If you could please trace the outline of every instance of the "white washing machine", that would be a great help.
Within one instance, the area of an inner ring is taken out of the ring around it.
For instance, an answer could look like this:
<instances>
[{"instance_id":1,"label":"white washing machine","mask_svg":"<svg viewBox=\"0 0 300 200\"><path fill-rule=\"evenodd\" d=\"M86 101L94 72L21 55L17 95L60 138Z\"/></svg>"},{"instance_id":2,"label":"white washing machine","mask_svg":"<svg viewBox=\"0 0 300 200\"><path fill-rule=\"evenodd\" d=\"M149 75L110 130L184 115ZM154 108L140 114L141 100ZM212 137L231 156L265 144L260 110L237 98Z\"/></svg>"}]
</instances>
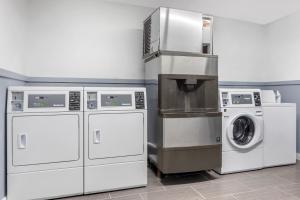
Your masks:
<instances>
[{"instance_id":1,"label":"white washing machine","mask_svg":"<svg viewBox=\"0 0 300 200\"><path fill-rule=\"evenodd\" d=\"M296 134L296 103L276 103L276 94L273 90L263 90L262 100L262 104L264 115L264 166L269 167L282 165L295 164L296 162L296 141L297 143Z\"/></svg>"},{"instance_id":2,"label":"white washing machine","mask_svg":"<svg viewBox=\"0 0 300 200\"><path fill-rule=\"evenodd\" d=\"M9 87L8 91L7 108L7 200L48 199L72 195L83 194L83 92L83 88L77 87Z\"/></svg>"},{"instance_id":3,"label":"white washing machine","mask_svg":"<svg viewBox=\"0 0 300 200\"><path fill-rule=\"evenodd\" d=\"M147 115L146 92L145 88L120 88L104 87L100 88L92 87L86 87L84 91L85 100L84 105L85 110L84 115L84 125L85 133L84 137L85 145L84 193L92 193L116 190L128 188L146 186L147 182Z\"/></svg>"},{"instance_id":4,"label":"white washing machine","mask_svg":"<svg viewBox=\"0 0 300 200\"><path fill-rule=\"evenodd\" d=\"M219 91L221 108L223 114L222 119L222 167L216 170L221 174L245 171L250 170L259 169L263 167L263 139L264 135L263 130L264 130L263 123L263 114L261 104L261 91L257 89L220 89Z\"/></svg>"}]
</instances>

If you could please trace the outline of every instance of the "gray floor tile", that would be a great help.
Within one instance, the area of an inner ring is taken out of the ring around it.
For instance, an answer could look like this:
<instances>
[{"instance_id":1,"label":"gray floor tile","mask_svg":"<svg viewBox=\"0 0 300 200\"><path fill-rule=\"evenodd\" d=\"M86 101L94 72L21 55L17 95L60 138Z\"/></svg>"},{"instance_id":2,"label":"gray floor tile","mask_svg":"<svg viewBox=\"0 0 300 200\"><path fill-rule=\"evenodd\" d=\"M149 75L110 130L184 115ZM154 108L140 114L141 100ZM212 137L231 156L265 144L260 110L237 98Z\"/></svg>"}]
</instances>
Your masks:
<instances>
[{"instance_id":1,"label":"gray floor tile","mask_svg":"<svg viewBox=\"0 0 300 200\"><path fill-rule=\"evenodd\" d=\"M245 192L250 191L250 189L244 185L237 181L225 181L221 182L214 182L199 184L193 186L197 191L201 193L204 197L209 198L220 196L222 196L237 193Z\"/></svg>"},{"instance_id":2,"label":"gray floor tile","mask_svg":"<svg viewBox=\"0 0 300 200\"><path fill-rule=\"evenodd\" d=\"M236 200L236 198L232 195L225 195L227 196L222 196L211 198L206 199L208 200Z\"/></svg>"},{"instance_id":3,"label":"gray floor tile","mask_svg":"<svg viewBox=\"0 0 300 200\"><path fill-rule=\"evenodd\" d=\"M228 181L241 180L250 178L249 177L249 175L245 172L229 174L221 175L213 171L209 171L203 174L203 176L204 176L209 180L217 182Z\"/></svg>"},{"instance_id":4,"label":"gray floor tile","mask_svg":"<svg viewBox=\"0 0 300 200\"><path fill-rule=\"evenodd\" d=\"M279 186L281 185L292 184L292 182L286 179L281 178L279 177L268 175L270 176L265 176L261 175L263 176L248 177L248 179L239 180L239 182L243 183L243 184L252 189L258 189L273 186Z\"/></svg>"},{"instance_id":5,"label":"gray floor tile","mask_svg":"<svg viewBox=\"0 0 300 200\"><path fill-rule=\"evenodd\" d=\"M234 194L234 197L239 200L299 200L298 198L292 195L288 194L276 189L276 187L270 187L266 188L249 192L242 193L238 194Z\"/></svg>"},{"instance_id":6,"label":"gray floor tile","mask_svg":"<svg viewBox=\"0 0 300 200\"><path fill-rule=\"evenodd\" d=\"M122 197L111 198L114 200L143 200L139 194L135 195L128 196Z\"/></svg>"},{"instance_id":7,"label":"gray floor tile","mask_svg":"<svg viewBox=\"0 0 300 200\"><path fill-rule=\"evenodd\" d=\"M298 183L294 184L286 185L278 187L278 189L288 194L290 194L296 196L300 199L300 184Z\"/></svg>"},{"instance_id":8,"label":"gray floor tile","mask_svg":"<svg viewBox=\"0 0 300 200\"><path fill-rule=\"evenodd\" d=\"M151 192L142 194L142 198L145 200L202 200L203 198L192 189L190 188L178 188L176 189L172 189L164 191L158 192Z\"/></svg>"},{"instance_id":9,"label":"gray floor tile","mask_svg":"<svg viewBox=\"0 0 300 200\"><path fill-rule=\"evenodd\" d=\"M117 191L109 193L105 193L67 198L61 200L103 200L107 199L126 200L201 200L205 198L208 200L277 200L300 200L300 162L297 162L297 165L293 165L280 167L276 167L253 171L224 175L220 175L212 171L172 176L168 176L161 180L156 176L152 169L148 169L148 186L143 188L139 188Z\"/></svg>"},{"instance_id":10,"label":"gray floor tile","mask_svg":"<svg viewBox=\"0 0 300 200\"><path fill-rule=\"evenodd\" d=\"M282 178L290 181L296 183L300 183L300 170L293 170L277 175Z\"/></svg>"},{"instance_id":11,"label":"gray floor tile","mask_svg":"<svg viewBox=\"0 0 300 200\"><path fill-rule=\"evenodd\" d=\"M151 192L164 191L165 189L164 187L159 185L157 186L155 185L156 186L152 186L154 185L150 186L139 188L131 189L116 191L110 193L111 197L115 198L116 197L128 196L131 195L144 193Z\"/></svg>"}]
</instances>

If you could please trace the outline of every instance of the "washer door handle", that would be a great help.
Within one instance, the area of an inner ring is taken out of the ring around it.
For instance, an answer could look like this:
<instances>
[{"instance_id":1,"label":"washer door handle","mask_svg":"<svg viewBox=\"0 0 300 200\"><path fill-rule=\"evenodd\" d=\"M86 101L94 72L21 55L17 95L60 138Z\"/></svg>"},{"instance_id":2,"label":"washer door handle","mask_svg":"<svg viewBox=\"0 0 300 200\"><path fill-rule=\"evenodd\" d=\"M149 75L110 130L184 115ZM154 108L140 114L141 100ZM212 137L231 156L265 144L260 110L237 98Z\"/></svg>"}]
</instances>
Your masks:
<instances>
[{"instance_id":1,"label":"washer door handle","mask_svg":"<svg viewBox=\"0 0 300 200\"><path fill-rule=\"evenodd\" d=\"M18 134L18 148L21 149L26 149L27 143L27 134L25 133L22 133Z\"/></svg>"},{"instance_id":2,"label":"washer door handle","mask_svg":"<svg viewBox=\"0 0 300 200\"><path fill-rule=\"evenodd\" d=\"M100 137L101 139L100 135L101 137L100 129L95 129L94 132L94 144L100 144Z\"/></svg>"}]
</instances>

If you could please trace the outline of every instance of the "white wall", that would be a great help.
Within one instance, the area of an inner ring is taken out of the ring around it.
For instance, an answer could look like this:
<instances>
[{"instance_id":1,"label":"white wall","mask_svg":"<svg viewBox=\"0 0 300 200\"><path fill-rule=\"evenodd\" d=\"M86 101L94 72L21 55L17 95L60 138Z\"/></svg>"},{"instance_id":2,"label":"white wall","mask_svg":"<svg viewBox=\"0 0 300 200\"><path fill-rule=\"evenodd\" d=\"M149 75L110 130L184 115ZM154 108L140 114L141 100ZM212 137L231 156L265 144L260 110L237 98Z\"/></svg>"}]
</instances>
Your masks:
<instances>
[{"instance_id":1,"label":"white wall","mask_svg":"<svg viewBox=\"0 0 300 200\"><path fill-rule=\"evenodd\" d=\"M100 0L29 0L28 35L25 68L26 75L32 76L59 77L104 78L139 79L143 79L142 44L142 24L144 19L151 13L152 9L121 4L104 2ZM260 25L234 20L215 17L215 51L219 56L220 81L268 81L263 77L265 66L263 63L263 27ZM257 75L256 71L260 71Z\"/></svg>"},{"instance_id":2,"label":"white wall","mask_svg":"<svg viewBox=\"0 0 300 200\"><path fill-rule=\"evenodd\" d=\"M0 0L0 68L1 68L15 72L22 73L23 71L23 60L24 40L24 36L26 25L26 0Z\"/></svg>"},{"instance_id":3,"label":"white wall","mask_svg":"<svg viewBox=\"0 0 300 200\"><path fill-rule=\"evenodd\" d=\"M14 72L23 73L28 76L63 77L139 79L143 79L142 46L142 21L153 9L107 2L99 0L0 0L0 67ZM214 47L215 53L219 55L219 73L221 81L267 81L300 80L300 57L298 53L300 49L300 12L265 26L236 20L215 17Z\"/></svg>"},{"instance_id":4,"label":"white wall","mask_svg":"<svg viewBox=\"0 0 300 200\"><path fill-rule=\"evenodd\" d=\"M142 25L143 21L152 9L105 2L100 0L29 0L29 7L28 28L29 30L26 49L27 49L25 65L25 74L31 76L62 77L99 78L116 79L139 79L143 77L144 70L142 59Z\"/></svg>"},{"instance_id":5,"label":"white wall","mask_svg":"<svg viewBox=\"0 0 300 200\"><path fill-rule=\"evenodd\" d=\"M266 39L267 37L266 45L268 48L268 61L269 59L268 67L269 75L268 79L275 81L296 80L300 80L300 17L300 11L292 15L281 19L266 26Z\"/></svg>"},{"instance_id":6,"label":"white wall","mask_svg":"<svg viewBox=\"0 0 300 200\"><path fill-rule=\"evenodd\" d=\"M243 81L247 82L264 81L268 81L265 75L267 71L265 56L265 38L264 27L260 25L252 23L229 19L214 17L214 53L219 56L219 80L224 81Z\"/></svg>"}]
</instances>

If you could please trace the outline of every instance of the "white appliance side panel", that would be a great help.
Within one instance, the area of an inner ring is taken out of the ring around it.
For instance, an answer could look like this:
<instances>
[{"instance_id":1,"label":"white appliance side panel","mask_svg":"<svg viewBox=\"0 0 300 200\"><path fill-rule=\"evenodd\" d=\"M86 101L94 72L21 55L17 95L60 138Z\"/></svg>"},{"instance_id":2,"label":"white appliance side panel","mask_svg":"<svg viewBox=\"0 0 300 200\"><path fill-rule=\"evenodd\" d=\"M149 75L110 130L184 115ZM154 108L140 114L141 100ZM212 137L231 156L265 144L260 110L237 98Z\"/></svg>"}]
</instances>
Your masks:
<instances>
[{"instance_id":1,"label":"white appliance side panel","mask_svg":"<svg viewBox=\"0 0 300 200\"><path fill-rule=\"evenodd\" d=\"M8 174L7 181L7 200L18 200L41 199L49 199L61 197L65 196L69 196L83 194L83 170L82 166L77 168L73 168L53 170L32 172L28 173L12 174Z\"/></svg>"},{"instance_id":2,"label":"white appliance side panel","mask_svg":"<svg viewBox=\"0 0 300 200\"><path fill-rule=\"evenodd\" d=\"M133 113L111 113L93 114L89 115L89 128L88 132L89 136L88 141L89 139L89 159L99 159L119 157L141 155L144 153L144 113L137 113L131 112Z\"/></svg>"},{"instance_id":3,"label":"white appliance side panel","mask_svg":"<svg viewBox=\"0 0 300 200\"><path fill-rule=\"evenodd\" d=\"M234 151L222 152L222 164L221 173L230 173L250 170L259 169L263 167L263 148L256 148L250 151L245 150L241 151Z\"/></svg>"},{"instance_id":4,"label":"white appliance side panel","mask_svg":"<svg viewBox=\"0 0 300 200\"><path fill-rule=\"evenodd\" d=\"M61 115L18 116L12 118L12 136L13 144L12 142L13 159L12 161L14 166L34 165L41 164L76 161L80 159L80 115L73 115L63 114Z\"/></svg>"},{"instance_id":5,"label":"white appliance side panel","mask_svg":"<svg viewBox=\"0 0 300 200\"><path fill-rule=\"evenodd\" d=\"M264 117L264 164L266 167L280 165L291 164L296 163L296 106L286 107L278 107L263 107Z\"/></svg>"},{"instance_id":6,"label":"white appliance side panel","mask_svg":"<svg viewBox=\"0 0 300 200\"><path fill-rule=\"evenodd\" d=\"M112 164L95 166L91 166L85 167L84 193L92 193L110 191L129 188L145 186L147 185L147 161L138 161L136 162L132 162Z\"/></svg>"}]
</instances>

